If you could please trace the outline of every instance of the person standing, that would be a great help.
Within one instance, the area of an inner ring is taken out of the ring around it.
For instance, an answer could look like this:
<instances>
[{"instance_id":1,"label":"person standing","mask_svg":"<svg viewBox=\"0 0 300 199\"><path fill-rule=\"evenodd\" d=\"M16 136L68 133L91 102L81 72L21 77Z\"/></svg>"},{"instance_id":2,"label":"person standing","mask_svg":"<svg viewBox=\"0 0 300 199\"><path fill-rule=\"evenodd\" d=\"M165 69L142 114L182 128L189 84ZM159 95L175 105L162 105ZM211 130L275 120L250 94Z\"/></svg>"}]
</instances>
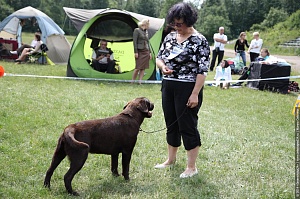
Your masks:
<instances>
[{"instance_id":1,"label":"person standing","mask_svg":"<svg viewBox=\"0 0 300 199\"><path fill-rule=\"evenodd\" d=\"M238 39L235 44L234 48L235 52L235 55L239 54L239 57L242 57L243 63L245 67L246 65L246 60L245 47L246 45L248 49L249 47L248 43L246 39L246 34L245 32L241 32Z\"/></svg>"},{"instance_id":2,"label":"person standing","mask_svg":"<svg viewBox=\"0 0 300 199\"><path fill-rule=\"evenodd\" d=\"M156 64L161 70L164 76L162 83L162 105L167 131L166 136L168 152L168 157L166 161L155 166L156 170L173 166L176 160L176 155L182 139L184 147L187 152L187 165L185 171L178 177L183 178L191 177L197 174L196 161L201 143L200 135L197 128L198 122L198 112L201 106L203 97L203 88L209 65L210 47L205 37L196 31L193 27L198 17L197 13L193 7L186 3L182 2L172 6L168 12L166 20L170 24L175 27L176 31L168 34L161 46L156 59Z\"/></svg>"},{"instance_id":3,"label":"person standing","mask_svg":"<svg viewBox=\"0 0 300 199\"><path fill-rule=\"evenodd\" d=\"M152 59L152 54L151 56L150 50L148 34L149 23L149 19L143 19L142 21L138 23L138 28L135 29L133 33L134 54L135 58L136 65L133 74L132 79L132 83L136 80L138 73L139 75L139 84L141 84L142 79L144 75L145 69L149 69L149 60Z\"/></svg>"},{"instance_id":4,"label":"person standing","mask_svg":"<svg viewBox=\"0 0 300 199\"><path fill-rule=\"evenodd\" d=\"M224 27L219 27L219 33L215 33L213 37L214 41L214 45L213 54L210 67L210 71L213 71L217 57L218 57L218 61L217 65L219 65L222 60L224 55L225 45L227 42L227 37L224 33Z\"/></svg>"},{"instance_id":5,"label":"person standing","mask_svg":"<svg viewBox=\"0 0 300 199\"><path fill-rule=\"evenodd\" d=\"M255 32L254 31L253 36L254 37L250 44L250 47L248 49L248 53L250 53L250 61L252 62L256 60L256 59L260 54L261 49L263 44L263 40L259 38L259 32Z\"/></svg>"}]
</instances>

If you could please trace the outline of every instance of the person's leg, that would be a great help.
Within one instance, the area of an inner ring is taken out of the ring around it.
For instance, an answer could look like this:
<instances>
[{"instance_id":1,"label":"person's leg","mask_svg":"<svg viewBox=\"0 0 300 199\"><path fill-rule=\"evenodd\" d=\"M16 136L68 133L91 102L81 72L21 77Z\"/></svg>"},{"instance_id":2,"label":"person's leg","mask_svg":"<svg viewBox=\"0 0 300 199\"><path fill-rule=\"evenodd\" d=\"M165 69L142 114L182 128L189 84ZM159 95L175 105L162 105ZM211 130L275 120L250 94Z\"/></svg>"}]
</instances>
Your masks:
<instances>
[{"instance_id":1,"label":"person's leg","mask_svg":"<svg viewBox=\"0 0 300 199\"><path fill-rule=\"evenodd\" d=\"M199 152L199 148L201 147L198 146L193 149L187 151L187 156L188 158L187 163L187 167L185 171L182 173L188 174L195 171L196 169L196 160L198 156Z\"/></svg>"},{"instance_id":2,"label":"person's leg","mask_svg":"<svg viewBox=\"0 0 300 199\"><path fill-rule=\"evenodd\" d=\"M176 155L178 150L178 148L181 144L181 137L179 133L179 131L176 113L174 99L174 91L176 88L176 82L165 80L163 80L162 85L162 105L165 121L167 128L167 132L166 137L168 145L168 157L166 161L160 165L157 165L156 168L163 168L163 166L171 165L175 163L176 159Z\"/></svg>"},{"instance_id":3,"label":"person's leg","mask_svg":"<svg viewBox=\"0 0 300 199\"><path fill-rule=\"evenodd\" d=\"M30 50L30 48L24 48L24 49L21 54L19 58L16 60L20 61L24 61L27 56L27 54Z\"/></svg>"},{"instance_id":4,"label":"person's leg","mask_svg":"<svg viewBox=\"0 0 300 199\"><path fill-rule=\"evenodd\" d=\"M259 58L259 54L258 53L254 53L253 55L254 59L255 62L258 56Z\"/></svg>"},{"instance_id":5,"label":"person's leg","mask_svg":"<svg viewBox=\"0 0 300 199\"><path fill-rule=\"evenodd\" d=\"M31 48L33 47L27 44L22 45L20 48L19 48L16 50L19 56L21 53L22 53L25 48Z\"/></svg>"},{"instance_id":6,"label":"person's leg","mask_svg":"<svg viewBox=\"0 0 300 199\"><path fill-rule=\"evenodd\" d=\"M246 66L246 55L244 51L242 51L241 50L240 55L242 58L244 66Z\"/></svg>"},{"instance_id":7,"label":"person's leg","mask_svg":"<svg viewBox=\"0 0 300 199\"><path fill-rule=\"evenodd\" d=\"M100 72L104 72L104 74L107 70L108 66L108 64L103 64L99 63L100 71Z\"/></svg>"},{"instance_id":8,"label":"person's leg","mask_svg":"<svg viewBox=\"0 0 300 199\"><path fill-rule=\"evenodd\" d=\"M92 66L94 70L100 71L100 68L98 60L94 59L92 61Z\"/></svg>"},{"instance_id":9,"label":"person's leg","mask_svg":"<svg viewBox=\"0 0 300 199\"><path fill-rule=\"evenodd\" d=\"M224 51L219 51L218 54L218 64L216 65L220 65L220 64L223 59L224 55Z\"/></svg>"},{"instance_id":10,"label":"person's leg","mask_svg":"<svg viewBox=\"0 0 300 199\"><path fill-rule=\"evenodd\" d=\"M142 79L144 76L144 74L145 70L140 70L139 75L139 84L141 84Z\"/></svg>"},{"instance_id":11,"label":"person's leg","mask_svg":"<svg viewBox=\"0 0 300 199\"><path fill-rule=\"evenodd\" d=\"M114 74L115 72L115 64L116 66L115 61L109 61L108 64L107 69L107 73L109 73Z\"/></svg>"},{"instance_id":12,"label":"person's leg","mask_svg":"<svg viewBox=\"0 0 300 199\"><path fill-rule=\"evenodd\" d=\"M198 103L197 107L191 109L186 107L186 103L191 94L195 84L193 83L182 83L183 87L178 87L178 93L176 93L175 97L178 96L178 104L182 104L182 107L176 106L176 114L182 114L178 122L179 126L179 131L182 136L184 146L187 152L187 165L185 171L179 177L185 177L185 176L194 174L197 172L196 167L196 161L201 143L200 135L198 129L198 113L202 104L203 94L203 90L201 90L198 96Z\"/></svg>"},{"instance_id":13,"label":"person's leg","mask_svg":"<svg viewBox=\"0 0 300 199\"><path fill-rule=\"evenodd\" d=\"M257 53L250 52L250 62L254 62L255 60L255 54Z\"/></svg>"},{"instance_id":14,"label":"person's leg","mask_svg":"<svg viewBox=\"0 0 300 199\"><path fill-rule=\"evenodd\" d=\"M138 69L134 69L133 75L132 78L132 82L130 83L134 83L135 79L136 80L139 70Z\"/></svg>"},{"instance_id":15,"label":"person's leg","mask_svg":"<svg viewBox=\"0 0 300 199\"><path fill-rule=\"evenodd\" d=\"M213 53L211 62L210 67L210 71L213 71L215 64L217 54L215 50L213 50L212 53L212 55Z\"/></svg>"}]
</instances>

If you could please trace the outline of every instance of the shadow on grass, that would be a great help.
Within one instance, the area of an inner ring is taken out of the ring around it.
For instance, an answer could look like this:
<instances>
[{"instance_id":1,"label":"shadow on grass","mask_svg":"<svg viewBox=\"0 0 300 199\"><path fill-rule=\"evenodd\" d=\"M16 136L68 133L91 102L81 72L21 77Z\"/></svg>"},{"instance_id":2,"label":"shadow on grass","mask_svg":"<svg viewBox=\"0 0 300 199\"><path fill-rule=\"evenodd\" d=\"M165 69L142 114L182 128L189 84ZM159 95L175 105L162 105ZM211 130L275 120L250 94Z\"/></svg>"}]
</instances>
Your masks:
<instances>
[{"instance_id":1,"label":"shadow on grass","mask_svg":"<svg viewBox=\"0 0 300 199\"><path fill-rule=\"evenodd\" d=\"M145 175L142 174L136 178L134 178L129 181L125 181L122 176L118 177L108 177L96 182L91 182L89 187L85 187L81 190L78 190L83 198L153 198L219 198L217 187L213 184L207 181L205 174L198 173L200 174L191 178L184 179L180 179L178 173L180 173L182 169L176 168L165 170L166 171L159 170L155 170L158 176L150 176L149 178L141 179L146 175L147 177L147 170Z\"/></svg>"}]
</instances>

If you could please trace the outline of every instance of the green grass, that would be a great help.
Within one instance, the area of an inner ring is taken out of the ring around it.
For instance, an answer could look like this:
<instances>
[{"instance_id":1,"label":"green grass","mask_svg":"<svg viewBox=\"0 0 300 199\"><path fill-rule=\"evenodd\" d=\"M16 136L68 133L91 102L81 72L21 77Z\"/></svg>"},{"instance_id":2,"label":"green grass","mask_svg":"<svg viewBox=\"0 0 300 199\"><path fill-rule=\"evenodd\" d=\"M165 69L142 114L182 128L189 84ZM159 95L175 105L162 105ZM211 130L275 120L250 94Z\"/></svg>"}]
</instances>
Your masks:
<instances>
[{"instance_id":1,"label":"green grass","mask_svg":"<svg viewBox=\"0 0 300 199\"><path fill-rule=\"evenodd\" d=\"M246 88L223 90L213 87L205 87L203 105L199 113L199 127L203 145L196 163L200 174L190 179L179 179L180 173L185 169L186 157L185 150L181 147L178 154L176 167L169 170L155 170L152 166L165 160L166 156L166 150L165 131L151 134L140 133L132 158L130 172L131 182L126 182L122 177L114 178L110 172L110 157L106 155L90 155L83 168L75 177L73 181L73 188L81 194L80 198L201 198L294 198L294 118L291 112L297 96L291 94L287 95L253 90ZM139 96L145 96L155 103L155 107L152 118L146 119L142 125L142 129L148 131L164 128L164 121L161 106L160 85L155 84L133 85L125 83L115 83L96 81L82 81L18 77L7 77L0 78L1 91L0 128L0 198L74 198L66 194L63 182L63 177L69 166L66 158L56 170L52 178L52 187L50 191L42 187L45 173L49 166L59 136L67 124L83 120L107 117L119 113L128 101ZM0 61L0 65L4 66L7 73L22 74L52 75L65 76L66 66L30 65L26 64L16 65L11 62ZM209 74L208 79L212 79L214 74Z\"/></svg>"}]
</instances>

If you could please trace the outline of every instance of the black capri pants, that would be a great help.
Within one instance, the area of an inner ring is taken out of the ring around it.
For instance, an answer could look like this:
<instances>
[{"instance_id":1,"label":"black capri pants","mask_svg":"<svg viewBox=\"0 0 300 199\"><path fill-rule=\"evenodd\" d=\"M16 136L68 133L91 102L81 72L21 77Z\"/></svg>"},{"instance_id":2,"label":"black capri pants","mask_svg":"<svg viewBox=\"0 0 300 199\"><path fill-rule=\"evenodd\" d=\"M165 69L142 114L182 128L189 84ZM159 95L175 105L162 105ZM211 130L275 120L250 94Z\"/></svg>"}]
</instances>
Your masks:
<instances>
[{"instance_id":1,"label":"black capri pants","mask_svg":"<svg viewBox=\"0 0 300 199\"><path fill-rule=\"evenodd\" d=\"M168 144L174 147L179 147L181 144L181 136L186 150L191 150L198 146L201 146L201 141L199 132L197 128L198 120L198 112L200 108L202 103L203 93L203 87L200 91L198 97L198 105L194 108L188 108L186 105L195 85L195 82L185 82L169 80L163 80L161 89L162 93L162 106L164 114L167 131L166 138Z\"/></svg>"}]
</instances>

